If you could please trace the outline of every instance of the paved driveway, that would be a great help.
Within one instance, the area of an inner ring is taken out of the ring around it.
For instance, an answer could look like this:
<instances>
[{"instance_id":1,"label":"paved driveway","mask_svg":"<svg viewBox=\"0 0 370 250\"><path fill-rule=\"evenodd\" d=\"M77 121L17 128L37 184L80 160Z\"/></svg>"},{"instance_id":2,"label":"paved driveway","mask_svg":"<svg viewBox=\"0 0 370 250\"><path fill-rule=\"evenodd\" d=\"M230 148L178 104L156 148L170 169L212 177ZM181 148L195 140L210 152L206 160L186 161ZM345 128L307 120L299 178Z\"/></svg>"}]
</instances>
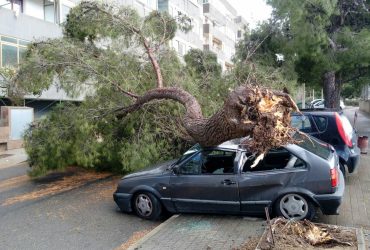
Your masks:
<instances>
[{"instance_id":1,"label":"paved driveway","mask_svg":"<svg viewBox=\"0 0 370 250\"><path fill-rule=\"evenodd\" d=\"M0 249L115 249L128 240L133 236L154 228L160 222L152 222L140 219L136 216L119 212L111 197L119 177L109 177L86 173L74 174L70 173L64 180L62 175L36 182L30 181L26 173L28 167L25 162L17 166L0 169ZM91 182L95 177L99 178Z\"/></svg>"}]
</instances>

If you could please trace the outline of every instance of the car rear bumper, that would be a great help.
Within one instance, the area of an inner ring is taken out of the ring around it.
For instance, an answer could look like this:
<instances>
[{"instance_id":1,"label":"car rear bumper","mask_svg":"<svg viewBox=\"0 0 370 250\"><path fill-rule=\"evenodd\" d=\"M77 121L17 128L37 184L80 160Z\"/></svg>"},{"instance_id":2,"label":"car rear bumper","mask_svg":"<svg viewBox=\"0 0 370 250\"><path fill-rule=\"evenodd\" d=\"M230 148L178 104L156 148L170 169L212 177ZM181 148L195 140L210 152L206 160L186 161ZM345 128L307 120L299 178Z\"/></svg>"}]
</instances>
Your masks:
<instances>
[{"instance_id":1,"label":"car rear bumper","mask_svg":"<svg viewBox=\"0 0 370 250\"><path fill-rule=\"evenodd\" d=\"M132 194L123 193L119 193L115 192L113 195L114 200L120 209L121 211L126 212L130 212L132 211L131 202Z\"/></svg>"},{"instance_id":2,"label":"car rear bumper","mask_svg":"<svg viewBox=\"0 0 370 250\"><path fill-rule=\"evenodd\" d=\"M322 195L315 195L314 198L318 203L323 214L328 215L334 215L338 214L338 210L340 205L341 205L343 199L345 188L345 184L343 175L340 170L339 173L339 179L340 179L338 187L335 193Z\"/></svg>"},{"instance_id":3,"label":"car rear bumper","mask_svg":"<svg viewBox=\"0 0 370 250\"><path fill-rule=\"evenodd\" d=\"M360 158L360 149L358 147L354 147L356 148L350 150L351 152L351 153L346 163L347 167L348 167L348 171L349 173L353 173L356 169L359 164Z\"/></svg>"}]
</instances>

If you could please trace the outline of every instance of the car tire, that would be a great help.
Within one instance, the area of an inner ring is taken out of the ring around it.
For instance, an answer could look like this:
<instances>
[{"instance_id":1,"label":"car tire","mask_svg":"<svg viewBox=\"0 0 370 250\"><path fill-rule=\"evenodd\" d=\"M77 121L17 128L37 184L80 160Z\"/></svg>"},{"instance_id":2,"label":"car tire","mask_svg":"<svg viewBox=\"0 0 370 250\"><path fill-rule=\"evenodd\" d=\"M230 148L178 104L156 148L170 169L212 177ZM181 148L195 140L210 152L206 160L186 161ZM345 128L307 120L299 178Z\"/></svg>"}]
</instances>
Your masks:
<instances>
[{"instance_id":1,"label":"car tire","mask_svg":"<svg viewBox=\"0 0 370 250\"><path fill-rule=\"evenodd\" d=\"M277 200L274 205L274 211L277 216L281 216L287 219L304 220L302 219L312 220L316 212L316 209L312 202L304 196L300 194L294 193L290 193L284 195Z\"/></svg>"},{"instance_id":2,"label":"car tire","mask_svg":"<svg viewBox=\"0 0 370 250\"><path fill-rule=\"evenodd\" d=\"M343 175L343 177L346 177L346 169L344 165L345 164L339 163L340 169Z\"/></svg>"},{"instance_id":3,"label":"car tire","mask_svg":"<svg viewBox=\"0 0 370 250\"><path fill-rule=\"evenodd\" d=\"M133 208L136 214L140 217L144 219L151 220L158 220L160 217L162 213L162 206L160 202L157 198L156 196L149 192L140 192L136 193L133 199Z\"/></svg>"}]
</instances>

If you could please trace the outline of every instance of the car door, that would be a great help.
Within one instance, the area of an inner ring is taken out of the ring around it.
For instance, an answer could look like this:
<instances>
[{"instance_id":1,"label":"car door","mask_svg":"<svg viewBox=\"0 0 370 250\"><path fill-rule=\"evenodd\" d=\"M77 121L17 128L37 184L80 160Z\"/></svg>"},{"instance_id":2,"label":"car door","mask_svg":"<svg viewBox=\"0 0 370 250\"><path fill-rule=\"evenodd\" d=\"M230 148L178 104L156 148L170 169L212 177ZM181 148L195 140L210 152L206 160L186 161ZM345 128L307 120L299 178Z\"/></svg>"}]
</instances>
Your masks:
<instances>
[{"instance_id":1,"label":"car door","mask_svg":"<svg viewBox=\"0 0 370 250\"><path fill-rule=\"evenodd\" d=\"M264 207L268 206L272 201L276 199L279 193L291 187L298 187L303 184L307 174L307 165L303 160L293 154L285 148L276 149L270 150L262 161L252 168L251 167L254 162L254 157L242 155L242 160L241 173L238 177L239 188L241 203L241 211L250 214L259 214L264 213Z\"/></svg>"},{"instance_id":2,"label":"car door","mask_svg":"<svg viewBox=\"0 0 370 250\"><path fill-rule=\"evenodd\" d=\"M178 212L215 212L220 213L224 212L231 213L238 213L240 210L240 206L236 176L235 165L238 152L218 149L210 149L198 152L185 162L176 167L176 170L170 178L170 187L172 200Z\"/></svg>"}]
</instances>

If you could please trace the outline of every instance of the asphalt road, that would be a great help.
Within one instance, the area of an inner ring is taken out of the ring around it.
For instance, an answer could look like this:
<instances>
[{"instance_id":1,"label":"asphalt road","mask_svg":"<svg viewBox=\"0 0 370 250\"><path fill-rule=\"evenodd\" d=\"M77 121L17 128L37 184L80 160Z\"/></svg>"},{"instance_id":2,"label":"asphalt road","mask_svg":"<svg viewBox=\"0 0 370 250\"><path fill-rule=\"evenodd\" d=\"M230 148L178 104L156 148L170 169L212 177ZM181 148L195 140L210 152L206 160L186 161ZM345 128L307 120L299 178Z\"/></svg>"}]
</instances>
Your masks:
<instances>
[{"instance_id":1,"label":"asphalt road","mask_svg":"<svg viewBox=\"0 0 370 250\"><path fill-rule=\"evenodd\" d=\"M118 248L135 234L151 229L160 223L143 220L132 214L126 214L119 211L111 197L119 177L104 177L98 180L91 181L91 176L87 175L88 180L80 177L74 179L74 173L64 177L56 175L36 182L29 179L26 174L28 169L27 163L23 163L10 168L0 169L0 249L114 249ZM66 188L68 185L73 187L72 189Z\"/></svg>"}]
</instances>

